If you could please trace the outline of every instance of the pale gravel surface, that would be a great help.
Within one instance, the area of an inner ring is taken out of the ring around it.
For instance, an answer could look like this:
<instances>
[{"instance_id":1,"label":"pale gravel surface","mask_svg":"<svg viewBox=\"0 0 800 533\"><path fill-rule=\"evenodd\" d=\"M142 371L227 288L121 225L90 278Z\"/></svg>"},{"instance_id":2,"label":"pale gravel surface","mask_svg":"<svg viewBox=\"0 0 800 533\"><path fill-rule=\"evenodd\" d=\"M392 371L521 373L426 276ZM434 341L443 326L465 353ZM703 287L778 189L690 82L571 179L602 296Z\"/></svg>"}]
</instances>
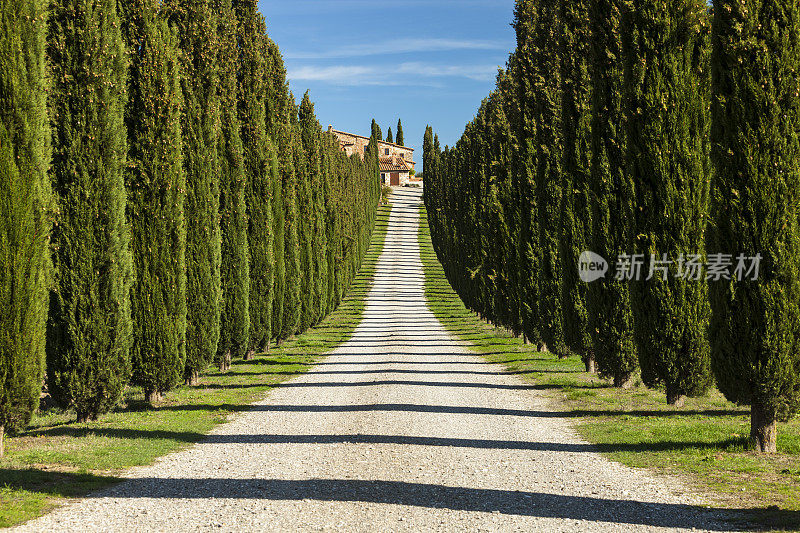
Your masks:
<instances>
[{"instance_id":1,"label":"pale gravel surface","mask_svg":"<svg viewBox=\"0 0 800 533\"><path fill-rule=\"evenodd\" d=\"M70 504L21 527L18 531L224 531L247 530L304 531L616 531L697 529L719 531L727 528L722 512L704 509L701 498L676 479L658 477L608 461L577 437L569 420L547 408L548 400L514 376L472 354L446 333L425 305L417 235L419 190L403 190L396 192L389 231L363 321L351 339L310 372L282 385L250 411L219 427L204 442L159 460L155 465L129 471L125 483Z\"/></svg>"}]
</instances>

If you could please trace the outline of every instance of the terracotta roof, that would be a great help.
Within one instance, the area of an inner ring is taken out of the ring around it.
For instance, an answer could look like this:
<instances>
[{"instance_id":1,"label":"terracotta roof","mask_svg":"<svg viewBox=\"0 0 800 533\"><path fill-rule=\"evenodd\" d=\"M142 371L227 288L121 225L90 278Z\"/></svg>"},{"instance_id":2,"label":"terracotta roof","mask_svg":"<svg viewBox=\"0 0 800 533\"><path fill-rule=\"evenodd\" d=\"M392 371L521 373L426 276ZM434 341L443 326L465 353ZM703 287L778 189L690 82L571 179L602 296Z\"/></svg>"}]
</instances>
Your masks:
<instances>
[{"instance_id":1,"label":"terracotta roof","mask_svg":"<svg viewBox=\"0 0 800 533\"><path fill-rule=\"evenodd\" d=\"M360 135L349 133L338 130L332 129L331 132L349 136L356 137L369 140L371 138ZM386 142L380 139L379 144L383 144L393 146L413 152L415 150L412 148L393 143Z\"/></svg>"},{"instance_id":2,"label":"terracotta roof","mask_svg":"<svg viewBox=\"0 0 800 533\"><path fill-rule=\"evenodd\" d=\"M411 169L403 158L399 156L392 156L390 157L380 157L379 160L380 172L409 172Z\"/></svg>"}]
</instances>

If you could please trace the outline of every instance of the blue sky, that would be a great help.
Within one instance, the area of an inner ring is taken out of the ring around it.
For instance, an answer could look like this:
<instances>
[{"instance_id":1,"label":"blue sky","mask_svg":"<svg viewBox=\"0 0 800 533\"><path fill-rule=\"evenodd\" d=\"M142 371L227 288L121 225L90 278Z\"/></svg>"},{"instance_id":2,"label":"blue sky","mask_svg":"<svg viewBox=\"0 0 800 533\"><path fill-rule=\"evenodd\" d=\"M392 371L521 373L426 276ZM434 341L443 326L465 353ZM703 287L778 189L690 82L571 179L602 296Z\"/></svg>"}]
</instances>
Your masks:
<instances>
[{"instance_id":1,"label":"blue sky","mask_svg":"<svg viewBox=\"0 0 800 533\"><path fill-rule=\"evenodd\" d=\"M260 0L259 6L266 19L268 32L282 51L293 91L298 101L309 88L318 118L324 127L331 124L337 129L367 135L373 117L379 122L385 136L388 126L395 132L398 117L402 118L406 145L415 149L415 160L421 170L423 129L429 123L439 135L442 144L454 144L460 136L466 123L473 118L482 100L493 89L497 68L503 65L516 43L512 23L514 0L407 0L396 2L381 0Z\"/></svg>"}]
</instances>

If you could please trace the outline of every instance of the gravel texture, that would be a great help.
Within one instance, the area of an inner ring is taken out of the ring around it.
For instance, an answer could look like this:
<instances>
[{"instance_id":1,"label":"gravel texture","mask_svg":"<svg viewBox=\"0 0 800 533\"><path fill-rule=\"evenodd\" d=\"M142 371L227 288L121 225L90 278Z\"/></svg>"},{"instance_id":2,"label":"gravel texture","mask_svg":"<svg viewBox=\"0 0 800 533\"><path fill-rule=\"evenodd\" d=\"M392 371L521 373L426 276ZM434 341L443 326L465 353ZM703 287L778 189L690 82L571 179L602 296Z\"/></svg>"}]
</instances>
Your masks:
<instances>
[{"instance_id":1,"label":"gravel texture","mask_svg":"<svg viewBox=\"0 0 800 533\"><path fill-rule=\"evenodd\" d=\"M387 238L363 320L352 338L310 372L280 386L250 411L217 428L203 443L165 457L152 466L130 470L124 483L69 504L20 527L18 531L227 531L250 530L301 531L543 531L726 530L725 512L705 509L702 499L679 481L628 468L603 458L576 436L569 420L547 408L548 400L499 366L487 364L448 335L425 305L417 232L420 190L397 189Z\"/></svg>"}]
</instances>

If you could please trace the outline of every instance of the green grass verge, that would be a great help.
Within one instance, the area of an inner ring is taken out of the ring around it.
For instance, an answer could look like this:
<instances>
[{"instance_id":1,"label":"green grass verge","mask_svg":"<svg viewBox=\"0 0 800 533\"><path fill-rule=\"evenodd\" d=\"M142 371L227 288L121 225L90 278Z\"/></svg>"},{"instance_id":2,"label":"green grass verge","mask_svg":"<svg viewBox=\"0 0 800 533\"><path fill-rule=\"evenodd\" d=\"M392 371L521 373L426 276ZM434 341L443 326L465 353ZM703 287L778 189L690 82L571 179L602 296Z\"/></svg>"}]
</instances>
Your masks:
<instances>
[{"instance_id":1,"label":"green grass verge","mask_svg":"<svg viewBox=\"0 0 800 533\"><path fill-rule=\"evenodd\" d=\"M147 407L141 389L130 388L121 407L96 422L74 424L74 413L52 410L37 414L26 432L6 440L6 456L0 460L0 527L9 527L42 515L66 498L80 496L117 482L121 473L129 467L151 464L159 457L198 442L214 427L228 420L231 414L245 411L277 384L305 372L323 356L348 339L360 322L378 258L382 252L391 206L379 208L378 218L371 245L357 277L340 307L317 326L252 361L235 361L230 372L224 374L211 370L203 375L199 386L179 388L165 395L164 401L156 408Z\"/></svg>"},{"instance_id":2,"label":"green grass verge","mask_svg":"<svg viewBox=\"0 0 800 533\"><path fill-rule=\"evenodd\" d=\"M774 529L800 530L800 419L778 425L778 455L764 455L748 451L749 409L730 403L716 390L707 397L688 399L684 408L677 410L666 405L663 391L648 389L640 385L630 390L615 389L595 375L587 374L580 359L575 356L560 360L551 354L541 353L504 330L489 325L467 309L449 284L432 247L424 206L421 210L419 238L425 277L425 289L428 305L434 314L451 333L471 343L472 349L492 362L504 364L508 370L531 382L531 388L541 391L552 399L552 407L575 419L578 432L611 459L633 467L646 467L661 473L682 476L712 496L708 504L746 510L744 515L758 527Z\"/></svg>"}]
</instances>

